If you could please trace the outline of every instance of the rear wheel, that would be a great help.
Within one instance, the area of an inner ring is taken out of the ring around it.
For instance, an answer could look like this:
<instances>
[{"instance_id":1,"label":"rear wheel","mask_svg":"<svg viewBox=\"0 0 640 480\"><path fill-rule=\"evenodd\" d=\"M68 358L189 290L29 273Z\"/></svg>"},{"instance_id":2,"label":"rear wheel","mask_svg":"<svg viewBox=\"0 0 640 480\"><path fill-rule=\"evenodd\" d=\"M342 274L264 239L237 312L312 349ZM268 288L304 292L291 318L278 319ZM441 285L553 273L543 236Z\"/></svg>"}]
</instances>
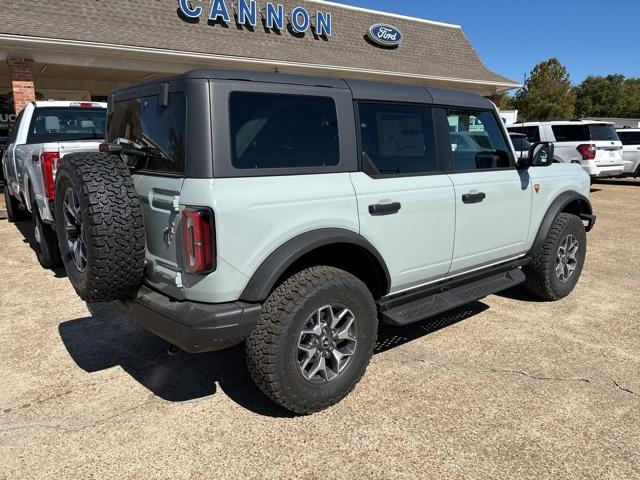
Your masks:
<instances>
[{"instance_id":1,"label":"rear wheel","mask_svg":"<svg viewBox=\"0 0 640 480\"><path fill-rule=\"evenodd\" d=\"M35 251L39 262L42 267L46 269L50 269L60 267L62 263L56 234L50 225L43 223L40 217L37 204L32 204L32 222L35 240Z\"/></svg>"},{"instance_id":2,"label":"rear wheel","mask_svg":"<svg viewBox=\"0 0 640 480\"><path fill-rule=\"evenodd\" d=\"M567 296L573 291L580 277L585 262L587 241L584 225L578 216L562 212L555 221L544 244L533 254L531 263L523 269L527 278L524 285L527 290L542 299L550 301L558 300Z\"/></svg>"},{"instance_id":3,"label":"rear wheel","mask_svg":"<svg viewBox=\"0 0 640 480\"><path fill-rule=\"evenodd\" d=\"M80 297L87 302L106 302L130 298L137 292L143 279L145 254L145 241L141 207L128 168L119 156L103 153L87 153L66 155L57 172L56 187L55 218L60 250L69 279Z\"/></svg>"},{"instance_id":4,"label":"rear wheel","mask_svg":"<svg viewBox=\"0 0 640 480\"><path fill-rule=\"evenodd\" d=\"M299 414L310 414L327 408L337 403L349 394L363 375L371 358L377 332L377 314L372 295L362 282L346 272L330 267L323 266L310 268L293 276L280 285L264 303L260 319L255 330L247 340L246 348L248 368L256 384L271 399L285 408Z\"/></svg>"},{"instance_id":5,"label":"rear wheel","mask_svg":"<svg viewBox=\"0 0 640 480\"><path fill-rule=\"evenodd\" d=\"M20 208L21 206L20 202L12 196L9 192L8 186L4 185L4 196L7 214L8 222L14 222L23 221L28 219L28 212L24 209Z\"/></svg>"}]
</instances>

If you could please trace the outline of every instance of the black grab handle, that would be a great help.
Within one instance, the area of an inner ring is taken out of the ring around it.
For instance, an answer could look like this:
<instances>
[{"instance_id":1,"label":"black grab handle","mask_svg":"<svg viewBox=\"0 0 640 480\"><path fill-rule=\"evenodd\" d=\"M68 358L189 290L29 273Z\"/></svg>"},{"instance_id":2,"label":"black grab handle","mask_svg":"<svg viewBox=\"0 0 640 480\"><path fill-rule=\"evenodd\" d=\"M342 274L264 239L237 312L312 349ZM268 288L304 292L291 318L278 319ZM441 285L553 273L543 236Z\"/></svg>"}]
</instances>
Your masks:
<instances>
[{"instance_id":1,"label":"black grab handle","mask_svg":"<svg viewBox=\"0 0 640 480\"><path fill-rule=\"evenodd\" d=\"M486 194L481 192L479 193L472 193L464 194L462 197L463 202L466 204L475 204L483 202L486 198Z\"/></svg>"},{"instance_id":2,"label":"black grab handle","mask_svg":"<svg viewBox=\"0 0 640 480\"><path fill-rule=\"evenodd\" d=\"M383 204L369 205L369 213L373 216L378 216L389 215L398 213L401 209L401 203L397 202L392 202L394 203Z\"/></svg>"}]
</instances>

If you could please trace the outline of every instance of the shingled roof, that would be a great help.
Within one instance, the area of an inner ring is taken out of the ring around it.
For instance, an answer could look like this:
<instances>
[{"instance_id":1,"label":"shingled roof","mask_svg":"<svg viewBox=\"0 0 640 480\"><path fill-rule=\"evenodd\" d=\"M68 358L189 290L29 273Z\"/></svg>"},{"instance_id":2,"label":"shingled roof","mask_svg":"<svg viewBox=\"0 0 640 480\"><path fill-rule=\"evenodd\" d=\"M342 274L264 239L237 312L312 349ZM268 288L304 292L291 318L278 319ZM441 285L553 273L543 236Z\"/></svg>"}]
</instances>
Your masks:
<instances>
[{"instance_id":1,"label":"shingled roof","mask_svg":"<svg viewBox=\"0 0 640 480\"><path fill-rule=\"evenodd\" d=\"M490 85L496 92L516 87L517 83L487 69L459 26L376 12L318 0L281 0L287 13L300 4L314 14L317 9L332 13L333 29L331 38L320 38L311 31L301 37L290 30L279 32L268 30L261 24L252 29L237 25L233 20L227 24L209 24L206 13L196 21L187 21L180 17L177 0L31 0L27 8L22 2L8 2L3 7L3 20L0 24L0 47L4 37L41 37L93 44L104 44L167 51L192 55L233 57L312 67L316 66L329 67L343 76L351 72L357 77L358 73L377 74L393 73L408 80L458 82L462 85ZM366 34L370 26L382 22L389 23L403 32L404 41L395 49L378 48L367 41ZM193 5L201 5L208 12L210 0L192 0ZM264 8L265 0L258 0L258 8ZM230 11L233 2L227 1Z\"/></svg>"}]
</instances>

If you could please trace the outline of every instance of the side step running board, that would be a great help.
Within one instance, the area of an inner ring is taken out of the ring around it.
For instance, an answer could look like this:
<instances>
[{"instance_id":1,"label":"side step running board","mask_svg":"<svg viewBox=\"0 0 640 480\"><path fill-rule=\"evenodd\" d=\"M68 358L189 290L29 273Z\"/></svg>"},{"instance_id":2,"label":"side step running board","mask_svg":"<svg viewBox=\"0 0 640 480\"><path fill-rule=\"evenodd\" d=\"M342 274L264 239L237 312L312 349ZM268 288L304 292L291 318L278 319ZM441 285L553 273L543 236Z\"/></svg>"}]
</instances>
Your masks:
<instances>
[{"instance_id":1,"label":"side step running board","mask_svg":"<svg viewBox=\"0 0 640 480\"><path fill-rule=\"evenodd\" d=\"M382 320L388 324L401 326L410 324L436 315L507 289L524 282L525 276L521 269L517 268L512 270L479 279L467 284L436 293L432 293L422 298L382 311Z\"/></svg>"}]
</instances>

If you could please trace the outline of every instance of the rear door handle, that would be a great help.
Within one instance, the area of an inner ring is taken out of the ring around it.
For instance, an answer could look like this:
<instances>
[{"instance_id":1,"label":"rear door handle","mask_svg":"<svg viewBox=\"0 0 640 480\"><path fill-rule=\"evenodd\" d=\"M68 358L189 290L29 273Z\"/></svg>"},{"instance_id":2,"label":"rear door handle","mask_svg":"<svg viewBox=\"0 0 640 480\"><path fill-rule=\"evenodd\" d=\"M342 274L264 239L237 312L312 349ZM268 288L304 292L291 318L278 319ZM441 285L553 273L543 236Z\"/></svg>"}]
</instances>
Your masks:
<instances>
[{"instance_id":1,"label":"rear door handle","mask_svg":"<svg viewBox=\"0 0 640 480\"><path fill-rule=\"evenodd\" d=\"M401 203L397 202L382 204L369 205L369 211L370 215L375 216L380 216L396 214L401 210Z\"/></svg>"},{"instance_id":2,"label":"rear door handle","mask_svg":"<svg viewBox=\"0 0 640 480\"><path fill-rule=\"evenodd\" d=\"M480 193L468 193L463 195L462 197L463 203L468 204L473 204L482 203L486 198L486 194L482 192L478 192Z\"/></svg>"}]
</instances>

